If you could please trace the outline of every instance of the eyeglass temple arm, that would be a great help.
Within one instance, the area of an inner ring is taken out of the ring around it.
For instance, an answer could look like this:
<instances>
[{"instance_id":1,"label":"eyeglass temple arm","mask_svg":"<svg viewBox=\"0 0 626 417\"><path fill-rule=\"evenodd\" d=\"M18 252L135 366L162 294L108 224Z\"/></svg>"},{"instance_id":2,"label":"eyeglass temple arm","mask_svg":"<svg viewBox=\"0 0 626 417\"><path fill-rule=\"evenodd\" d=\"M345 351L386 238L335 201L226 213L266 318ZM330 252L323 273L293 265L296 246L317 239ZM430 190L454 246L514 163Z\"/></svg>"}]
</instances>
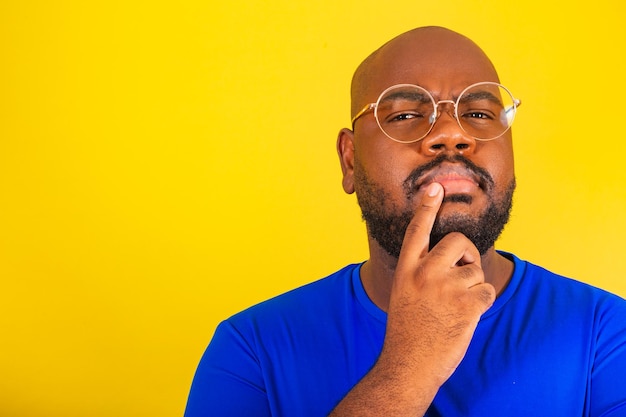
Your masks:
<instances>
[{"instance_id":1,"label":"eyeglass temple arm","mask_svg":"<svg viewBox=\"0 0 626 417\"><path fill-rule=\"evenodd\" d=\"M375 108L376 107L376 103L369 103L364 107L352 118L351 123L353 128L354 128L354 124L356 120L362 116L367 112Z\"/></svg>"}]
</instances>

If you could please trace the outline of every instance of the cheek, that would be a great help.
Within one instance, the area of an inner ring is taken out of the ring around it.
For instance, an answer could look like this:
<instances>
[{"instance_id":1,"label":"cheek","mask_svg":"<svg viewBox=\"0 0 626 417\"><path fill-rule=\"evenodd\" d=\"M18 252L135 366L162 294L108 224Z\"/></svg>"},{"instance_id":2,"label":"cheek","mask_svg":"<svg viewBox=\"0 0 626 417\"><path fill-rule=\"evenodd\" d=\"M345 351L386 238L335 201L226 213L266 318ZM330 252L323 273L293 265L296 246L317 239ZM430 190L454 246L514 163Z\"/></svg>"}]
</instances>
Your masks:
<instances>
[{"instance_id":1,"label":"cheek","mask_svg":"<svg viewBox=\"0 0 626 417\"><path fill-rule=\"evenodd\" d=\"M404 181L411 172L416 167L416 161L411 156L411 152L407 145L401 144L404 147L401 149L392 142L391 146L387 143L388 139L379 138L376 144L372 144L369 146L363 146L355 148L355 160L361 167L369 179L380 185L383 185L388 192L395 195L399 192L403 193L402 186Z\"/></svg>"},{"instance_id":2,"label":"cheek","mask_svg":"<svg viewBox=\"0 0 626 417\"><path fill-rule=\"evenodd\" d=\"M485 152L486 160L482 161L482 166L486 168L492 176L498 190L502 190L507 188L515 176L514 169L514 163L513 150L510 141L504 141L500 143L490 149L490 152L486 153Z\"/></svg>"}]
</instances>

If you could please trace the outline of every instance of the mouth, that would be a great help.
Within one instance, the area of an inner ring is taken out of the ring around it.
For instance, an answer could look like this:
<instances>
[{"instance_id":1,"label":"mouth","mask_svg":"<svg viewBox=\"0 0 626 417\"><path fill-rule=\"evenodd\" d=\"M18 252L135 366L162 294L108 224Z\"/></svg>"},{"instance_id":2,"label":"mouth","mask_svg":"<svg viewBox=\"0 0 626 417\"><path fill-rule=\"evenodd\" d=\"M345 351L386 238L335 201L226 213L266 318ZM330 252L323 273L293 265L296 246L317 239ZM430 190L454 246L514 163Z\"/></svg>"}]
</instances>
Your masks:
<instances>
[{"instance_id":1,"label":"mouth","mask_svg":"<svg viewBox=\"0 0 626 417\"><path fill-rule=\"evenodd\" d=\"M423 188L433 182L439 182L444 188L444 201L466 202L471 200L478 190L486 194L490 194L495 184L489 172L462 155L449 156L445 154L440 154L432 160L415 168L404 181L403 185L407 198L412 201Z\"/></svg>"},{"instance_id":2,"label":"mouth","mask_svg":"<svg viewBox=\"0 0 626 417\"><path fill-rule=\"evenodd\" d=\"M415 187L418 190L434 182L440 183L444 189L445 196L456 194L471 194L480 189L485 190L485 184L481 177L468 168L458 164L450 164L444 163L426 172L418 178Z\"/></svg>"}]
</instances>

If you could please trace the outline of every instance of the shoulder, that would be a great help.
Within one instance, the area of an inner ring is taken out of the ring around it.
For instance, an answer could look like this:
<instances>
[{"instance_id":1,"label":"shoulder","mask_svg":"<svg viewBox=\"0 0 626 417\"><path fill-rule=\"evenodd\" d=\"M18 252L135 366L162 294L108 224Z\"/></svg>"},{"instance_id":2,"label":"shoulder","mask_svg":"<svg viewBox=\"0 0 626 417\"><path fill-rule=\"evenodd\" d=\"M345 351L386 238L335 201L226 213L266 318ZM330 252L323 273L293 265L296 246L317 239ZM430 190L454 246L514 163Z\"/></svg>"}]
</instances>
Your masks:
<instances>
[{"instance_id":1,"label":"shoulder","mask_svg":"<svg viewBox=\"0 0 626 417\"><path fill-rule=\"evenodd\" d=\"M513 291L518 292L521 290L529 291L533 293L551 293L556 292L560 294L564 297L578 297L587 298L595 300L600 299L609 299L618 303L622 303L626 302L623 298L607 291L576 279L562 275L528 261L523 260L510 253L499 251L500 254L514 262L514 272L510 284Z\"/></svg>"},{"instance_id":2,"label":"shoulder","mask_svg":"<svg viewBox=\"0 0 626 417\"><path fill-rule=\"evenodd\" d=\"M296 320L307 316L318 315L333 309L351 299L353 291L352 279L354 274L359 272L360 264L350 264L326 277L289 291L248 308L230 317L227 321L236 326L251 322L264 323L270 323L277 320Z\"/></svg>"},{"instance_id":3,"label":"shoulder","mask_svg":"<svg viewBox=\"0 0 626 417\"><path fill-rule=\"evenodd\" d=\"M615 294L581 281L561 275L527 261L521 260L513 255L507 254L514 261L516 270L511 282L512 297L526 304L531 308L550 311L554 314L572 317L581 315L601 321L605 321L611 317L617 326L626 327L626 300Z\"/></svg>"},{"instance_id":4,"label":"shoulder","mask_svg":"<svg viewBox=\"0 0 626 417\"><path fill-rule=\"evenodd\" d=\"M558 291L562 297L567 298L573 297L578 298L587 299L594 302L600 302L604 301L614 303L618 305L626 305L626 300L619 296L597 287L570 277L565 276L558 274L540 266L527 262L526 273L524 278L530 281L536 285L538 289L547 288L553 291Z\"/></svg>"}]
</instances>

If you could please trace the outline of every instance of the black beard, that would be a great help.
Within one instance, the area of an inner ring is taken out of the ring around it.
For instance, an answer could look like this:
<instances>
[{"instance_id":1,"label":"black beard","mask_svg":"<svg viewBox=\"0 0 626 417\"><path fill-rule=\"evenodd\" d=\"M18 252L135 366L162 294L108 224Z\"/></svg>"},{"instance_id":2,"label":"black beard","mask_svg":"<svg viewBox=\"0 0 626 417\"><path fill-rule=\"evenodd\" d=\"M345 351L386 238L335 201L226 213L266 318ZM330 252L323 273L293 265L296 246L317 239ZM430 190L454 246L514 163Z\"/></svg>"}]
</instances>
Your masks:
<instances>
[{"instance_id":1,"label":"black beard","mask_svg":"<svg viewBox=\"0 0 626 417\"><path fill-rule=\"evenodd\" d=\"M407 201L411 202L415 191L414 183L422 173L435 167L444 161L459 162L464 164L466 168L478 175L489 199L489 204L485 211L476 218L465 214L454 214L436 218L430 238L430 248L434 247L446 234L453 232L460 232L473 242L481 255L485 254L493 245L502 232L509 219L514 191L516 186L515 179L510 182L504 194L498 198L493 197L493 180L487 172L460 155L448 159L443 155L413 171L404 183L404 187ZM359 161L355 161L354 179L357 199L362 211L362 216L367 225L370 236L391 256L398 259L406 230L415 213L410 204L404 210L389 206L390 199L387 192L369 179ZM444 198L444 202L456 202L471 203L471 196L463 195L454 195Z\"/></svg>"}]
</instances>

